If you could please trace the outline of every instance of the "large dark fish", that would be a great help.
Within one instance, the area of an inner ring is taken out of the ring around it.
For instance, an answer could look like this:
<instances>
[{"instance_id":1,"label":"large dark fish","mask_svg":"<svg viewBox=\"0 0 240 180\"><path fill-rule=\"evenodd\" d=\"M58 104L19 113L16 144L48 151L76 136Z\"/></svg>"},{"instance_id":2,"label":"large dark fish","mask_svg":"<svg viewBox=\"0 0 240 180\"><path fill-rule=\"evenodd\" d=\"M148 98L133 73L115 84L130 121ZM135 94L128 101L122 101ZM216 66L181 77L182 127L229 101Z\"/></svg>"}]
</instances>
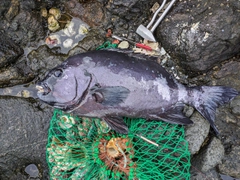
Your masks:
<instances>
[{"instance_id":1,"label":"large dark fish","mask_svg":"<svg viewBox=\"0 0 240 180\"><path fill-rule=\"evenodd\" d=\"M183 85L179 83L162 67L154 61L140 59L136 57L130 57L127 53L123 53L114 51L101 50L88 52L76 55L69 58L64 62L49 72L45 79L39 83L39 87L38 97L43 101L59 109L66 111L73 112L80 116L95 117L101 118L114 130L120 133L128 133L128 129L122 118L123 116L130 117L139 117L154 120L161 120L172 123L185 125L193 122L182 113L184 104L188 104L196 108L200 113L204 117L209 121L213 129L218 133L218 131L214 123L216 107L228 102L239 94L236 90L228 87L216 86L211 87L207 86L189 87Z\"/></svg>"}]
</instances>

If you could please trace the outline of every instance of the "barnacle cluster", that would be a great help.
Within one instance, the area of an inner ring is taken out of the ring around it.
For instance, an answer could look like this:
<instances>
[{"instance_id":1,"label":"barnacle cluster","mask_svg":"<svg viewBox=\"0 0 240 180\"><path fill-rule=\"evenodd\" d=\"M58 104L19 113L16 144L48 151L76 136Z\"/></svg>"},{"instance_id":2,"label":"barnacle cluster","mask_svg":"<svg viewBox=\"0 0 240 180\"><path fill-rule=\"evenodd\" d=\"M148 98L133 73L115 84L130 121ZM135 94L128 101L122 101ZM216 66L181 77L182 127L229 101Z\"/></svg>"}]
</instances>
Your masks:
<instances>
[{"instance_id":1,"label":"barnacle cluster","mask_svg":"<svg viewBox=\"0 0 240 180\"><path fill-rule=\"evenodd\" d=\"M60 117L60 119L59 126L63 129L68 129L72 127L75 123L75 121L73 117L69 117L66 115L64 115Z\"/></svg>"},{"instance_id":2,"label":"barnacle cluster","mask_svg":"<svg viewBox=\"0 0 240 180\"><path fill-rule=\"evenodd\" d=\"M122 138L118 137L116 138L111 138L109 141L105 139L104 138L100 139L99 148L99 157L105 164L108 168L109 169L113 170L112 171L125 173L128 177L130 169L132 163L131 156L133 156L134 153L132 144L129 138Z\"/></svg>"},{"instance_id":3,"label":"barnacle cluster","mask_svg":"<svg viewBox=\"0 0 240 180\"><path fill-rule=\"evenodd\" d=\"M68 16L65 16L67 15L61 13L60 9L56 8L51 8L48 12L46 8L42 8L41 11L41 15L46 18L47 18L48 26L48 28L49 30L54 32L60 29L61 25L61 23L64 23L65 25L72 19Z\"/></svg>"},{"instance_id":4,"label":"barnacle cluster","mask_svg":"<svg viewBox=\"0 0 240 180\"><path fill-rule=\"evenodd\" d=\"M55 164L52 169L51 172L52 178L53 180L57 180L63 173L64 172L70 171L77 168L83 168L86 166L85 165L84 161L79 161L79 159L82 159L86 158L86 149L82 146L78 144L73 144L69 142L64 143L59 139L53 136L52 141L50 147L47 148L48 156L48 161Z\"/></svg>"}]
</instances>

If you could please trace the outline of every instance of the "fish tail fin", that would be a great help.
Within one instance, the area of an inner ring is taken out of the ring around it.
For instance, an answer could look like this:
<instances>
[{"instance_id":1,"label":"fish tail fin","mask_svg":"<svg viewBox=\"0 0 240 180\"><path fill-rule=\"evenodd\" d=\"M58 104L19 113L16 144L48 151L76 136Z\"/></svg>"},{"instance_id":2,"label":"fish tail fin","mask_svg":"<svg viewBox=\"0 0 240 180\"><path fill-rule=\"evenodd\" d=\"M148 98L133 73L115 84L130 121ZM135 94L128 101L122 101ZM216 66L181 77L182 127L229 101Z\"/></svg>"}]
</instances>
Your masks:
<instances>
[{"instance_id":1,"label":"fish tail fin","mask_svg":"<svg viewBox=\"0 0 240 180\"><path fill-rule=\"evenodd\" d=\"M216 108L219 106L224 104L232 100L235 96L239 95L239 92L232 88L221 86L203 86L199 87L195 87L192 92L193 98L191 103L190 104L194 106L197 110L204 118L208 120L211 126L218 135L220 133L214 123L215 117Z\"/></svg>"}]
</instances>

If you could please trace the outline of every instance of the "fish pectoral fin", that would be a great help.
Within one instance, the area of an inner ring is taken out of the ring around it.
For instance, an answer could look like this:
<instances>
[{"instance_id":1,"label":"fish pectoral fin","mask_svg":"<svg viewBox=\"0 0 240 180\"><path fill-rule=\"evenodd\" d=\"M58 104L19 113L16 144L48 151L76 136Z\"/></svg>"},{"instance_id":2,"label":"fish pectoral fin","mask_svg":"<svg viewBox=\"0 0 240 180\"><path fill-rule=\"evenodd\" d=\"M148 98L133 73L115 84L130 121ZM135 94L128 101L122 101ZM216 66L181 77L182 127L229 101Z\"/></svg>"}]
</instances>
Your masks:
<instances>
[{"instance_id":1,"label":"fish pectoral fin","mask_svg":"<svg viewBox=\"0 0 240 180\"><path fill-rule=\"evenodd\" d=\"M100 103L107 106L112 106L117 105L123 102L127 97L130 92L129 89L126 88L122 86L115 86L101 87L97 86L93 88L92 87L91 92L93 97L97 103Z\"/></svg>"},{"instance_id":2,"label":"fish pectoral fin","mask_svg":"<svg viewBox=\"0 0 240 180\"><path fill-rule=\"evenodd\" d=\"M184 106L183 104L177 104L177 105L170 109L166 112L165 113L160 115L160 118L164 121L171 123L184 125L193 124L193 122L187 117L183 114L183 110Z\"/></svg>"},{"instance_id":3,"label":"fish pectoral fin","mask_svg":"<svg viewBox=\"0 0 240 180\"><path fill-rule=\"evenodd\" d=\"M126 124L122 118L120 117L116 117L108 116L101 119L103 120L108 124L110 128L118 133L123 134L128 134L128 128Z\"/></svg>"}]
</instances>

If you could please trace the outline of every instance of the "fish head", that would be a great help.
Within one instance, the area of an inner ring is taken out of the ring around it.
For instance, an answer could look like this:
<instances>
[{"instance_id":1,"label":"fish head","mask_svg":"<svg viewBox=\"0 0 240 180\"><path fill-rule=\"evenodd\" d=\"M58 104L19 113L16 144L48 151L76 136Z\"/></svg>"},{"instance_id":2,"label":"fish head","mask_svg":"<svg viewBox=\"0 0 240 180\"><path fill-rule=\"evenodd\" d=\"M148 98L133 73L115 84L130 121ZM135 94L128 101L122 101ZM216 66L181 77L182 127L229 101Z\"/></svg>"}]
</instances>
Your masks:
<instances>
[{"instance_id":1,"label":"fish head","mask_svg":"<svg viewBox=\"0 0 240 180\"><path fill-rule=\"evenodd\" d=\"M46 103L59 109L65 110L66 111L70 111L75 108L83 101L91 82L91 74L87 73L86 71L82 71L73 66L71 66L64 64L66 65L61 65L51 70L42 81L39 82L36 87L39 90L37 96L38 94L39 99Z\"/></svg>"}]
</instances>

